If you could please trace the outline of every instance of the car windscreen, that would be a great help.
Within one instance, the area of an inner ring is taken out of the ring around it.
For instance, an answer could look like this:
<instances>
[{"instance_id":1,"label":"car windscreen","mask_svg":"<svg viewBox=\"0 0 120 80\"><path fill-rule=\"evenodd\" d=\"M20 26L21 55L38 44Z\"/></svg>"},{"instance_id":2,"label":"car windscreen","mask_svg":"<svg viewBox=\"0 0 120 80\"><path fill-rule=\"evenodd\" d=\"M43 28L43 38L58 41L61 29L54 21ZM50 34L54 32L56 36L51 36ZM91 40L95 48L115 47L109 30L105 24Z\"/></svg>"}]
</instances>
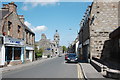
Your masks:
<instances>
[{"instance_id":1,"label":"car windscreen","mask_svg":"<svg viewBox=\"0 0 120 80\"><path fill-rule=\"evenodd\" d=\"M70 54L69 53L68 57L76 57L76 55Z\"/></svg>"}]
</instances>

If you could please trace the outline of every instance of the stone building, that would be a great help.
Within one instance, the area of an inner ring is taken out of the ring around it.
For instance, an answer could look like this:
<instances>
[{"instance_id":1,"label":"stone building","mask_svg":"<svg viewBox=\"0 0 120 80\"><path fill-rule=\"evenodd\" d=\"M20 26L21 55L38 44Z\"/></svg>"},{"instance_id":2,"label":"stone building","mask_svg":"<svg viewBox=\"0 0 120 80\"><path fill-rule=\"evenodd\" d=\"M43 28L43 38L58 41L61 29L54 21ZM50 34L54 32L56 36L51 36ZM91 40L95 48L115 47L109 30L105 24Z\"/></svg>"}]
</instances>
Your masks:
<instances>
[{"instance_id":1,"label":"stone building","mask_svg":"<svg viewBox=\"0 0 120 80\"><path fill-rule=\"evenodd\" d=\"M109 39L109 36L110 32L111 32L117 28L118 28L118 2L100 2L97 0L96 0L90 5L92 6L89 6L85 13L81 22L80 25L81 28L79 32L79 44L80 52L79 56L83 56L80 58L86 61L88 61L88 58L96 58L100 59L103 48L104 42Z\"/></svg>"},{"instance_id":2,"label":"stone building","mask_svg":"<svg viewBox=\"0 0 120 80\"><path fill-rule=\"evenodd\" d=\"M45 34L42 34L41 36L41 40L37 43L39 44L35 44L40 48L38 49L42 48L43 50L42 58L48 58L46 57L51 56L51 43L49 39L48 40Z\"/></svg>"},{"instance_id":3,"label":"stone building","mask_svg":"<svg viewBox=\"0 0 120 80\"><path fill-rule=\"evenodd\" d=\"M34 52L35 46L34 48L35 44L34 46L35 42L35 33L31 31L33 30L29 29L25 24L24 27L25 25L25 30L24 34L25 38L24 37L25 41L25 58L27 62L30 61L34 61L35 59L35 50Z\"/></svg>"},{"instance_id":4,"label":"stone building","mask_svg":"<svg viewBox=\"0 0 120 80\"><path fill-rule=\"evenodd\" d=\"M57 29L56 32L54 36L54 40L52 42L49 38L48 40L45 34L42 34L41 36L41 40L37 42L36 43L36 44L39 50L41 47L43 49L43 53L42 57L44 58L48 58L46 57L51 56L51 57L58 56L61 52L62 54L61 50L61 47L59 45L60 36L59 35Z\"/></svg>"},{"instance_id":5,"label":"stone building","mask_svg":"<svg viewBox=\"0 0 120 80\"><path fill-rule=\"evenodd\" d=\"M17 10L17 5L13 3L15 2L10 2L12 3L4 4L3 3L3 8L0 9L0 28L1 44L3 45L0 45L0 65L9 65L7 64L13 65L20 64L24 62L26 60L25 55L25 49L26 45L25 40L26 39L25 34L25 29L27 28L28 31L27 25L26 27L23 21L24 21L23 15L18 15ZM31 38L30 40L34 42L34 39L34 38L33 39L33 41ZM34 37L34 32L33 35L33 38Z\"/></svg>"}]
</instances>

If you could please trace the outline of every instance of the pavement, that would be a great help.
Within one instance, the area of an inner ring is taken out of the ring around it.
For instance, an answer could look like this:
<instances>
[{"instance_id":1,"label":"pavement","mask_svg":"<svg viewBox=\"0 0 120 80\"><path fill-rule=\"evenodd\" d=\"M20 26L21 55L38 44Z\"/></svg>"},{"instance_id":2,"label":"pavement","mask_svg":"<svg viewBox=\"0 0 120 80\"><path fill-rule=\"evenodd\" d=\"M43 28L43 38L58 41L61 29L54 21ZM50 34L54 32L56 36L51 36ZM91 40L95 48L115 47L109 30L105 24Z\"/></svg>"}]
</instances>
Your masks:
<instances>
[{"instance_id":1,"label":"pavement","mask_svg":"<svg viewBox=\"0 0 120 80\"><path fill-rule=\"evenodd\" d=\"M83 74L85 79L87 80L100 79L102 80L105 79L102 75L102 74L97 71L90 63L79 63L80 67L81 66Z\"/></svg>"},{"instance_id":2,"label":"pavement","mask_svg":"<svg viewBox=\"0 0 120 80\"><path fill-rule=\"evenodd\" d=\"M58 78L56 79L61 78L65 80L68 78L70 79L77 80L79 79L80 80L80 78L83 78L82 75L80 68L81 67L77 65L79 64L73 63L66 63L64 59L64 56L60 57L59 57L51 59L47 60L49 59L46 59L42 61L42 60L31 63L31 67L30 64L25 64L27 65L26 67L22 67L18 69L14 68L14 71L12 68L9 67L9 68L10 71L9 72L7 68L7 72L5 68L3 71L2 78L32 78L32 79L35 78ZM10 69L12 69L11 71ZM7 79L9 80L11 79Z\"/></svg>"}]
</instances>

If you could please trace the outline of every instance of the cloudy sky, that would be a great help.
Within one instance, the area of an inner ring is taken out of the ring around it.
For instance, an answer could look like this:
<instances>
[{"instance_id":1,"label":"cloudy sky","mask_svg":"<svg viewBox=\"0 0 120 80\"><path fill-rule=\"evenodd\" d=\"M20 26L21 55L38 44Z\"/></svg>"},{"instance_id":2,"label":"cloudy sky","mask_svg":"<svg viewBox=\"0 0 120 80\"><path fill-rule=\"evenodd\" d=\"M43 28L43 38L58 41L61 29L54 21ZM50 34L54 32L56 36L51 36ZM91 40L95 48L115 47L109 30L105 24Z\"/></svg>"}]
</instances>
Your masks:
<instances>
[{"instance_id":1,"label":"cloudy sky","mask_svg":"<svg viewBox=\"0 0 120 80\"><path fill-rule=\"evenodd\" d=\"M91 3L92 2L58 2L58 0L53 0L53 2L15 2L16 5L17 3L18 14L20 15L24 15L25 19L25 24L34 31L36 36L35 40L38 41L41 39L41 34L44 33L46 34L47 38L53 40L53 37L55 33L55 30L58 30L60 37L60 43L61 47L63 45L67 46L73 41L74 41L77 36L77 32L78 32L80 28L79 24L84 14L86 9Z\"/></svg>"}]
</instances>

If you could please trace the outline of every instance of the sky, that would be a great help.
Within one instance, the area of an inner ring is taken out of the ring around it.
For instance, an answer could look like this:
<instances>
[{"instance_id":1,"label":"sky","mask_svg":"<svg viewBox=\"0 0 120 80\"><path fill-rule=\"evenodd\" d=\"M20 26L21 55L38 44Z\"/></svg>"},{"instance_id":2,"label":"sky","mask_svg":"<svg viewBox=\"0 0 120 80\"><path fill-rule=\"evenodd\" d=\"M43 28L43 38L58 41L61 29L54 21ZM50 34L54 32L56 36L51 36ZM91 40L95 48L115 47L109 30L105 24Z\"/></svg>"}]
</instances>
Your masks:
<instances>
[{"instance_id":1,"label":"sky","mask_svg":"<svg viewBox=\"0 0 120 80\"><path fill-rule=\"evenodd\" d=\"M47 38L52 40L54 39L53 37L55 33L55 32L57 29L60 36L60 45L63 46L63 45L67 46L74 41L78 34L78 32L80 28L79 24L85 12L87 7L92 3L90 2L59 2L43 3L37 3L31 2L33 3L25 2L15 2L15 3L17 6L18 11L18 15L24 15L25 19L25 23L35 34L35 41L39 41L41 39L41 35L42 33L46 34Z\"/></svg>"}]
</instances>

